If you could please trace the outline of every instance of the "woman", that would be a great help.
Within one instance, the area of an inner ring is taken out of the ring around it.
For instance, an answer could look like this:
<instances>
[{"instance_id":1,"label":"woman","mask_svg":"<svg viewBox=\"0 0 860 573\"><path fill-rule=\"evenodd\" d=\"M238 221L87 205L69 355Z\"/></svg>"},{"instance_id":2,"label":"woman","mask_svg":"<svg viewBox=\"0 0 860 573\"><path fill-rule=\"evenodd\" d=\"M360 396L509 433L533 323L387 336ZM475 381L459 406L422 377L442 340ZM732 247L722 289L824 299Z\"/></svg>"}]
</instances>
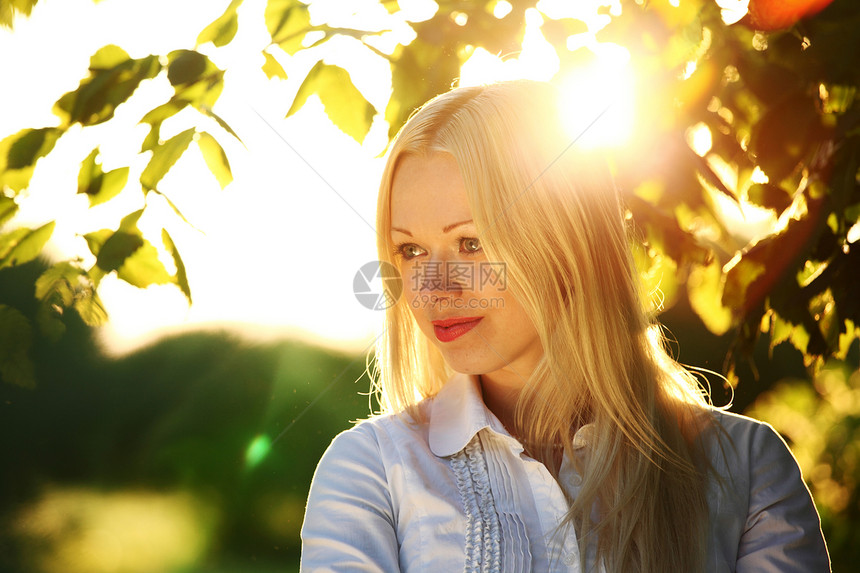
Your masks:
<instances>
[{"instance_id":1,"label":"woman","mask_svg":"<svg viewBox=\"0 0 860 573\"><path fill-rule=\"evenodd\" d=\"M709 407L695 379L668 357L645 309L624 226L623 211L604 162L576 148L560 126L555 89L544 83L520 81L453 90L429 102L411 118L393 143L381 184L377 218L379 259L400 269L404 293L386 312L386 327L377 350L378 392L386 415L375 417L338 436L320 462L311 488L303 530L302 569L349 571L829 571L829 562L816 511L792 455L770 426Z\"/></svg>"}]
</instances>

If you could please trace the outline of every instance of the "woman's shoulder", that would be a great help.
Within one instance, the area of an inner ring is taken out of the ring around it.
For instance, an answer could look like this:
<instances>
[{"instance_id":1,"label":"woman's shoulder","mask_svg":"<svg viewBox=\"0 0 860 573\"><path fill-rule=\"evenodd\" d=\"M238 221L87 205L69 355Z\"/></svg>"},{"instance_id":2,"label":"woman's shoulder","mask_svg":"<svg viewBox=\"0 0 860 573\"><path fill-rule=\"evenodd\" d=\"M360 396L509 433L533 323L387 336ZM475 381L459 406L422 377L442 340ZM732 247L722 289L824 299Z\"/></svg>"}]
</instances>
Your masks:
<instances>
[{"instance_id":1,"label":"woman's shoulder","mask_svg":"<svg viewBox=\"0 0 860 573\"><path fill-rule=\"evenodd\" d=\"M744 464L755 461L757 450L773 448L775 446L791 455L782 437L766 422L743 415L716 408L707 408L708 423L703 434L705 447L714 463L716 457L724 458L729 465Z\"/></svg>"},{"instance_id":2,"label":"woman's shoulder","mask_svg":"<svg viewBox=\"0 0 860 573\"><path fill-rule=\"evenodd\" d=\"M709 413L713 423L704 433L704 446L711 468L725 482L740 486L736 491L749 490L753 493L758 489L759 493L774 487L788 487L800 489L808 496L799 465L784 438L768 423L754 418L717 409L711 409Z\"/></svg>"},{"instance_id":3,"label":"woman's shoulder","mask_svg":"<svg viewBox=\"0 0 860 573\"><path fill-rule=\"evenodd\" d=\"M716 407L711 407L707 410L713 420L723 428L728 431L736 432L753 431L762 427L770 427L770 425L763 421Z\"/></svg>"},{"instance_id":4,"label":"woman's shoulder","mask_svg":"<svg viewBox=\"0 0 860 573\"><path fill-rule=\"evenodd\" d=\"M739 414L716 408L709 408L707 412L711 423L705 434L711 442L717 442L724 447L728 444L738 455L749 454L764 444L768 445L781 444L782 448L788 450L785 442L778 432L767 422Z\"/></svg>"},{"instance_id":5,"label":"woman's shoulder","mask_svg":"<svg viewBox=\"0 0 860 573\"><path fill-rule=\"evenodd\" d=\"M735 562L738 571L778 570L783 571L829 571L827 551L821 534L819 518L797 462L785 441L768 423L745 416L712 408L709 412L713 424L706 432L705 447L716 479L710 481L708 496L711 514L712 540L715 555L725 557L727 563Z\"/></svg>"},{"instance_id":6,"label":"woman's shoulder","mask_svg":"<svg viewBox=\"0 0 860 573\"><path fill-rule=\"evenodd\" d=\"M348 453L356 448L365 449L370 446L378 448L380 452L392 452L405 444L416 441L427 441L427 430L426 415L427 405L426 401L417 405L413 413L406 411L394 413L378 414L359 421L353 426L335 436L327 452Z\"/></svg>"}]
</instances>

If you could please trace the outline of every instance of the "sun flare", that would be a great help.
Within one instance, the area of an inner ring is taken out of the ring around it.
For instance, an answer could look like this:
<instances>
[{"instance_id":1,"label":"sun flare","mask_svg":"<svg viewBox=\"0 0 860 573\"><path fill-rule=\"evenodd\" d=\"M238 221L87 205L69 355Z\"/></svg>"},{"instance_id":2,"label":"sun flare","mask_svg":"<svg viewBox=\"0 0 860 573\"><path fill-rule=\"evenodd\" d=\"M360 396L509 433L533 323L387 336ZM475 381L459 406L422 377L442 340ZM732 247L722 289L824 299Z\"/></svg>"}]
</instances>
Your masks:
<instances>
[{"instance_id":1,"label":"sun flare","mask_svg":"<svg viewBox=\"0 0 860 573\"><path fill-rule=\"evenodd\" d=\"M593 48L597 56L591 65L568 72L559 81L562 91L563 104L562 117L570 137L576 140L578 145L591 148L598 147L616 147L625 143L631 136L634 122L635 84L633 75L629 65L630 54L625 48L612 44L599 44Z\"/></svg>"}]
</instances>

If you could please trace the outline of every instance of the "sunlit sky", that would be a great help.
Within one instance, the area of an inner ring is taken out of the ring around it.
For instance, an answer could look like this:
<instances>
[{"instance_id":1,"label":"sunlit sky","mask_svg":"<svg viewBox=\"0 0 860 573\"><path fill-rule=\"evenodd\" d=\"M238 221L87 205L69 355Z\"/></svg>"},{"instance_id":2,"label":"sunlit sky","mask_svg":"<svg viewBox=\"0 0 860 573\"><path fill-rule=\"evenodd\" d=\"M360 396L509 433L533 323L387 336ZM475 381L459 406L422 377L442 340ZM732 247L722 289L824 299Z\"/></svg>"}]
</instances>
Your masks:
<instances>
[{"instance_id":1,"label":"sunlit sky","mask_svg":"<svg viewBox=\"0 0 860 573\"><path fill-rule=\"evenodd\" d=\"M382 316L358 303L352 292L353 276L364 263L375 259L375 206L387 125L378 117L363 147L340 132L327 118L315 97L297 115L284 119L298 85L319 54L280 58L290 80L269 80L260 69L267 40L262 15L264 0L247 0L240 9L240 34L224 49L202 48L218 66L228 69L224 91L215 109L241 135L246 147L221 137L233 167L234 181L222 191L193 145L158 187L178 205L199 231L182 224L167 206L152 198L139 226L155 245L164 225L176 241L187 267L194 303L190 308L178 288L171 285L138 289L112 277L104 278L99 291L112 318L101 334L107 349L121 353L171 331L217 325L228 326L255 338L293 336L351 351L363 350L372 340ZM229 1L125 0L40 0L30 19L18 18L13 32L0 29L0 110L0 138L24 128L58 124L50 108L63 93L75 89L85 75L90 55L105 44L116 43L134 57L193 47L198 33L224 10ZM142 114L168 98L173 89L163 78L143 83L130 103L120 107L111 125L67 132L49 158L41 160L15 224L39 224L57 217L58 225L48 251L53 257L80 257L93 262L82 235L101 228L116 228L121 216L143 205L137 179L149 156L136 153L148 127L136 124ZM578 39L597 53L599 65L567 79L580 111L569 126L574 134L611 100L613 109L592 132L596 144L624 138L633 122L634 79L628 68L629 54L620 46L596 44L592 34L605 23L596 14L597 1L576 3L591 32ZM522 53L502 59L479 48L462 69L460 84L521 77L549 80L559 68L558 56L540 34L541 15L532 9ZM387 62L346 41L329 43L325 61L346 67L365 96L382 111L391 88ZM86 198L75 193L79 163L100 140L104 169L132 164L129 186L112 202L89 210ZM391 17L375 0L349 3L359 18ZM313 3L312 17L324 20L343 6L332 0ZM432 15L436 4L426 0L399 3L418 14ZM559 17L572 3L541 1L544 12ZM164 139L188 127L179 116L161 129ZM392 41L408 36L408 29L393 23Z\"/></svg>"}]
</instances>

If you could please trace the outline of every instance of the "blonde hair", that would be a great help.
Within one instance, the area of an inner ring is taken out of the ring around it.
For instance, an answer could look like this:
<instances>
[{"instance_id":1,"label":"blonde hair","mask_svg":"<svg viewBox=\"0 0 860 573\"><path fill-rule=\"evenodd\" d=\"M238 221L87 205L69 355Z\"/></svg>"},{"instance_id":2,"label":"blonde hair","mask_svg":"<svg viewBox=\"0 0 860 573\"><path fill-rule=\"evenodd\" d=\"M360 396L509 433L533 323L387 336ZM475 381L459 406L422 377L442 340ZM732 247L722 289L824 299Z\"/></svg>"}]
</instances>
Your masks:
<instances>
[{"instance_id":1,"label":"blonde hair","mask_svg":"<svg viewBox=\"0 0 860 573\"><path fill-rule=\"evenodd\" d=\"M527 80L455 89L430 101L411 117L393 143L381 182L377 216L379 260L395 264L390 234L390 200L393 175L402 156L444 152L452 155L460 169L482 246L489 260L505 262L509 289L532 319L545 354L518 398L514 428L527 444L538 444L529 451L557 472L552 445L562 444L571 453L574 432L585 424L594 424L587 455L572 457L583 482L563 525L576 527L583 555L592 554L611 571L692 571L702 569L707 525L704 458L696 444L706 406L702 390L694 378L667 355L659 332L646 311L624 221L624 212L604 159L578 148L560 124L558 94L551 85ZM452 374L439 351L419 330L403 300L386 310L385 330L376 349L376 385L382 410L420 415L416 406L421 399L435 395Z\"/></svg>"}]
</instances>

